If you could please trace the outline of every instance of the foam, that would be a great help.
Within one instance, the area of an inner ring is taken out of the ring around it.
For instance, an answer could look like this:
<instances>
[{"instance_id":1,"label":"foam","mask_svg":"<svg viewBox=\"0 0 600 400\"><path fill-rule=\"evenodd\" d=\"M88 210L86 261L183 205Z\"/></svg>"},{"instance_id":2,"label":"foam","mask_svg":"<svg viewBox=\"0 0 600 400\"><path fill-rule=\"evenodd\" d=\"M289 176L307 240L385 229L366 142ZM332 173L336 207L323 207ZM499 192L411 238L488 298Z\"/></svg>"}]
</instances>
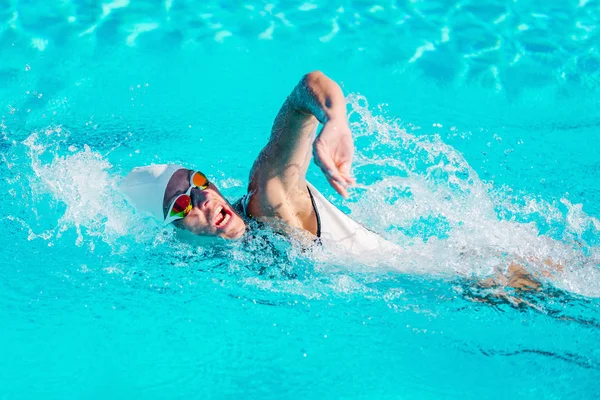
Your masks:
<instances>
[{"instance_id":1,"label":"foam","mask_svg":"<svg viewBox=\"0 0 600 400\"><path fill-rule=\"evenodd\" d=\"M372 179L362 175L361 171L380 171L384 165L386 170L373 184L362 186L363 193L353 202L345 202L353 218L381 233L389 239L405 247L406 252L395 255L394 262L403 268L418 261L421 272L483 277L492 274L498 267L505 268L513 261L523 265L533 273L540 274L550 270L549 284L589 296L600 296L599 264L600 250L596 243L586 241L586 235L599 236L600 221L584 212L581 204L574 205L564 198L559 201L566 206L565 210L532 194L524 206L518 206L504 190L482 181L459 152L446 144L436 135L417 135L406 132L397 122L372 114L365 97L353 95L348 98L352 109L350 117L357 142L363 138L372 139L366 151L358 149L355 165L358 181ZM554 235L542 234L537 224L538 219L554 228L546 230ZM548 266L548 262L563 265L563 272L557 272ZM531 222L519 222L520 218ZM507 220L503 215L511 215Z\"/></svg>"},{"instance_id":2,"label":"foam","mask_svg":"<svg viewBox=\"0 0 600 400\"><path fill-rule=\"evenodd\" d=\"M41 234L35 234L31 228L29 238L60 239L64 231L75 229L77 235L74 245L79 246L86 244L93 248L97 238L108 244L116 244L121 237L131 234L138 238L143 236L145 226L140 227L133 211L116 187L120 177L111 173L112 166L105 156L85 145L80 149L73 145L67 145L70 133L59 126L54 126L41 131L34 131L23 143L26 147L30 163L31 172L28 176L28 184L31 190L34 203L42 207L49 207L62 213L54 227ZM46 198L49 194L51 201Z\"/></svg>"},{"instance_id":3,"label":"foam","mask_svg":"<svg viewBox=\"0 0 600 400\"><path fill-rule=\"evenodd\" d=\"M364 97L352 94L348 99L351 106L350 121L358 144L354 170L360 185L351 201L344 202L352 217L401 246L403 250L395 254L368 254L358 260L329 255L317 249L311 253L303 252L269 234L264 239L279 243L275 253L265 252L260 245L235 247L232 262L267 268L273 276L306 274L315 269L329 273L342 270L383 271L391 270L432 275L453 279L457 276L483 278L517 261L552 286L588 296L600 296L599 247L590 237L599 237L600 220L583 212L581 204L573 204L567 199L547 200L535 195L517 196L505 187L498 188L482 180L460 153L436 135L415 135L401 128L398 122L373 113ZM163 228L137 216L116 188L120 178L107 157L87 145L77 147L70 140L70 133L59 125L31 133L23 143L29 168L25 175L33 204L35 219L12 216L14 222L23 225L29 232L29 239L68 244L66 233L74 231L76 235L73 245L88 247L92 252L98 243L109 244L112 254L135 251L137 245L153 248L165 246L164 251L179 251L173 243L172 230ZM24 167L23 159L8 156L7 168ZM238 180L225 180L225 186L243 187ZM549 262L562 265L562 271L554 271ZM51 213L43 212L49 206Z\"/></svg>"}]
</instances>

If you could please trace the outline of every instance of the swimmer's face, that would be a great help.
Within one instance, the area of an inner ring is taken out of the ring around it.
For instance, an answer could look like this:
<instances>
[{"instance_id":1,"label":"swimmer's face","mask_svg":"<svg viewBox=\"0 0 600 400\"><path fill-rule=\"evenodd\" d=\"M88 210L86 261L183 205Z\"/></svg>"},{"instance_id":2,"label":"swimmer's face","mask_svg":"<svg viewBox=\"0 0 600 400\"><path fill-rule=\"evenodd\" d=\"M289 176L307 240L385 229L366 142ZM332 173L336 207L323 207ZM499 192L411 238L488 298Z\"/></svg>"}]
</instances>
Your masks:
<instances>
[{"instance_id":1,"label":"swimmer's face","mask_svg":"<svg viewBox=\"0 0 600 400\"><path fill-rule=\"evenodd\" d=\"M230 203L221 195L216 186L210 183L207 189L202 190L198 188L192 189L190 194L192 209L186 217L172 222L176 227L200 236L216 236L227 239L238 239L245 233L245 224L241 217L234 210ZM163 209L166 215L167 209L178 195L186 193L190 186L190 175L194 172L187 169L179 169L171 178L165 191Z\"/></svg>"}]
</instances>

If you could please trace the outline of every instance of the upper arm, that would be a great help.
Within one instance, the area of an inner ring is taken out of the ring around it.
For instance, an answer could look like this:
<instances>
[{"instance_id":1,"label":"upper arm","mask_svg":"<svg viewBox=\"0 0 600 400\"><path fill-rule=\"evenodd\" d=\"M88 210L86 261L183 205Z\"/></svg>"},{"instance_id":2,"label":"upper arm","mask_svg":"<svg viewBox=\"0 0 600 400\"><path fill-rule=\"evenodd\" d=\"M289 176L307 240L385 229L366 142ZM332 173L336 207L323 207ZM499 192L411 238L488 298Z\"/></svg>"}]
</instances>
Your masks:
<instances>
[{"instance_id":1,"label":"upper arm","mask_svg":"<svg viewBox=\"0 0 600 400\"><path fill-rule=\"evenodd\" d=\"M275 120L273 125L270 140L261 152L253 167L252 178L264 179L264 178L281 180L283 185L290 186L303 183L310 162L312 146L315 136L318 122L314 116L304 114L296 110L290 102L286 100Z\"/></svg>"}]
</instances>

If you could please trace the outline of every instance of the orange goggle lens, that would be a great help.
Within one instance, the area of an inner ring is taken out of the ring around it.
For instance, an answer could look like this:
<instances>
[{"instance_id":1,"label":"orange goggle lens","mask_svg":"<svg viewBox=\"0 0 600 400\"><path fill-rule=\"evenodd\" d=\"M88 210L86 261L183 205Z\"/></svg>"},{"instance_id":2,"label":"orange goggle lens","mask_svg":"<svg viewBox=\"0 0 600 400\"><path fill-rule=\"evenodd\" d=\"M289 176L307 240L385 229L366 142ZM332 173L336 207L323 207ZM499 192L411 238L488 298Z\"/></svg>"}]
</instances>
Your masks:
<instances>
[{"instance_id":1,"label":"orange goggle lens","mask_svg":"<svg viewBox=\"0 0 600 400\"><path fill-rule=\"evenodd\" d=\"M197 187L203 190L207 188L209 183L207 178L203 173L196 171L193 175L191 179L193 186Z\"/></svg>"},{"instance_id":2,"label":"orange goggle lens","mask_svg":"<svg viewBox=\"0 0 600 400\"><path fill-rule=\"evenodd\" d=\"M189 195L181 194L175 201L170 212L170 216L174 216L185 217L190 211L192 207L191 203L191 199Z\"/></svg>"}]
</instances>

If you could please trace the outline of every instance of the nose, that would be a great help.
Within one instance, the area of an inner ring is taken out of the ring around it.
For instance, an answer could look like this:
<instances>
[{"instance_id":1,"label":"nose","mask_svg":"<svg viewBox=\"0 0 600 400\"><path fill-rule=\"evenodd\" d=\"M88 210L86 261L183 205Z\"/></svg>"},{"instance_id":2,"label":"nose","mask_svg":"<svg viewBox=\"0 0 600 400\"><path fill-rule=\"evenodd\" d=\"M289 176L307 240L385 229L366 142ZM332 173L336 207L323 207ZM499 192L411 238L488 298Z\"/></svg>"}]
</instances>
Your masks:
<instances>
[{"instance_id":1,"label":"nose","mask_svg":"<svg viewBox=\"0 0 600 400\"><path fill-rule=\"evenodd\" d=\"M201 209L203 209L210 200L210 194L205 190L201 190L197 188L193 188L190 194L190 195L192 202L193 207L197 207Z\"/></svg>"}]
</instances>

